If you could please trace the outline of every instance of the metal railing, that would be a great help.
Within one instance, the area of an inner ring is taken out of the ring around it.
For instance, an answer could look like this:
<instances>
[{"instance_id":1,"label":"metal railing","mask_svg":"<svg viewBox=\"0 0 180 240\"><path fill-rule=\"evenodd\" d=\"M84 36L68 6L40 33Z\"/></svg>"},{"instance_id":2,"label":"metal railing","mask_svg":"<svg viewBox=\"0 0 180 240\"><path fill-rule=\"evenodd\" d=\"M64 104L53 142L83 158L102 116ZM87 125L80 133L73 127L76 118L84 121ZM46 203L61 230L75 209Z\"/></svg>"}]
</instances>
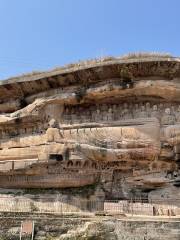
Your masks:
<instances>
[{"instance_id":1,"label":"metal railing","mask_svg":"<svg viewBox=\"0 0 180 240\"><path fill-rule=\"evenodd\" d=\"M43 213L56 213L60 214L71 213L94 213L96 212L118 214L142 215L147 216L166 216L170 217L175 216L180 216L180 199L173 199L173 204L171 200L167 201L158 199L147 202L147 199L135 200L130 199L128 200L105 200L93 200L81 199L73 197L69 199L61 196L51 197L36 197L31 198L16 196L10 196L8 197L0 197L0 213L7 212L17 212L24 213L28 212Z\"/></svg>"}]
</instances>

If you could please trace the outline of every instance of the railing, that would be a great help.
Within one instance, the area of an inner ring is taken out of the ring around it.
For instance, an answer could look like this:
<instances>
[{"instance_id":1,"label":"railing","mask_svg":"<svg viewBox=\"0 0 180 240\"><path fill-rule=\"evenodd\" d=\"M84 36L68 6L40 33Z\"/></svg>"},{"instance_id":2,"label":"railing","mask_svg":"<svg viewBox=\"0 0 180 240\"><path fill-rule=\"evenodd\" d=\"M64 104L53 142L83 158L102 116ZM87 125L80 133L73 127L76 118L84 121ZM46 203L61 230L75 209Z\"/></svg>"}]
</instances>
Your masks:
<instances>
[{"instance_id":1,"label":"railing","mask_svg":"<svg viewBox=\"0 0 180 240\"><path fill-rule=\"evenodd\" d=\"M106 201L104 204L104 211L107 211L113 213L122 213L134 215L138 215L155 216L175 216L180 215L180 207L179 207L174 204L174 205L167 202L166 203L161 200L155 200L152 202L146 202L135 200L137 201L126 200L128 201L116 201L118 202Z\"/></svg>"},{"instance_id":2,"label":"railing","mask_svg":"<svg viewBox=\"0 0 180 240\"><path fill-rule=\"evenodd\" d=\"M170 217L175 216L180 216L180 199L173 199L173 205L172 201L166 202L158 199L150 202L145 201L141 200L124 200L116 201L110 200L106 201L81 199L73 197L69 198L60 196L52 197L37 197L29 198L13 196L7 197L0 197L0 213L7 212L33 213L55 213L59 214L74 213L94 213L96 212L118 214L142 215L147 216L166 216Z\"/></svg>"}]
</instances>

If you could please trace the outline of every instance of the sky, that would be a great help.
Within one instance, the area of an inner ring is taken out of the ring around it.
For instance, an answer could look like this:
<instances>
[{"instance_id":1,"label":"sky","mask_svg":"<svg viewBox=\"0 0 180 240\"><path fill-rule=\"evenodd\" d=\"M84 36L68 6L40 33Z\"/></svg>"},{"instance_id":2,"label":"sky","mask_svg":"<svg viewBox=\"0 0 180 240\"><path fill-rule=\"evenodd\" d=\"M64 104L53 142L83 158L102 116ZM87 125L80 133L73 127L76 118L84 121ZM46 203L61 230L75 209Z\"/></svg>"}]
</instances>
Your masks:
<instances>
[{"instance_id":1,"label":"sky","mask_svg":"<svg viewBox=\"0 0 180 240\"><path fill-rule=\"evenodd\" d=\"M180 56L180 0L0 0L0 79L4 79L33 71L40 71L47 70L70 63L76 62L82 60L90 59L107 56L118 56L126 54L130 52L154 52L169 53L175 56Z\"/></svg>"}]
</instances>

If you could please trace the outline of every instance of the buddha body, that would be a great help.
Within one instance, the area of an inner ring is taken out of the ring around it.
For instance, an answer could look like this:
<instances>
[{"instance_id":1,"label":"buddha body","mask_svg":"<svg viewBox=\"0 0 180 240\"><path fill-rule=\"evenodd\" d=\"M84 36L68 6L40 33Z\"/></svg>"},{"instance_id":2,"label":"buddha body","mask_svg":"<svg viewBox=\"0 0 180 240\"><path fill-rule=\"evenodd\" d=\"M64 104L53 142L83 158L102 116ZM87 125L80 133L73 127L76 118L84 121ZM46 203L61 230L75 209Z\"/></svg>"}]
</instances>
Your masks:
<instances>
[{"instance_id":1,"label":"buddha body","mask_svg":"<svg viewBox=\"0 0 180 240\"><path fill-rule=\"evenodd\" d=\"M113 116L114 120L118 120L118 110L116 105L113 105Z\"/></svg>"},{"instance_id":2,"label":"buddha body","mask_svg":"<svg viewBox=\"0 0 180 240\"><path fill-rule=\"evenodd\" d=\"M71 114L71 122L73 123L77 123L78 121L77 122L77 117L75 109L72 109Z\"/></svg>"},{"instance_id":3,"label":"buddha body","mask_svg":"<svg viewBox=\"0 0 180 240\"><path fill-rule=\"evenodd\" d=\"M87 121L87 117L86 113L83 108L79 108L79 113L78 111L79 115L79 120L78 118L76 119L80 121L79 122L83 123Z\"/></svg>"},{"instance_id":4,"label":"buddha body","mask_svg":"<svg viewBox=\"0 0 180 240\"><path fill-rule=\"evenodd\" d=\"M47 142L51 142L58 141L60 136L58 126L58 124L55 119L51 119L48 124L48 128L46 132L46 134Z\"/></svg>"},{"instance_id":5,"label":"buddha body","mask_svg":"<svg viewBox=\"0 0 180 240\"><path fill-rule=\"evenodd\" d=\"M160 116L157 105L153 105L153 108L151 113L151 117L159 119L160 117Z\"/></svg>"},{"instance_id":6,"label":"buddha body","mask_svg":"<svg viewBox=\"0 0 180 240\"><path fill-rule=\"evenodd\" d=\"M109 121L113 121L113 115L112 108L110 108L108 109L107 120Z\"/></svg>"},{"instance_id":7,"label":"buddha body","mask_svg":"<svg viewBox=\"0 0 180 240\"><path fill-rule=\"evenodd\" d=\"M149 102L147 102L145 106L146 106L145 109L146 107L147 117L150 117L151 111L151 107Z\"/></svg>"},{"instance_id":8,"label":"buddha body","mask_svg":"<svg viewBox=\"0 0 180 240\"><path fill-rule=\"evenodd\" d=\"M100 122L102 119L102 117L100 113L100 109L98 108L95 113L94 118L95 123L96 122Z\"/></svg>"},{"instance_id":9,"label":"buddha body","mask_svg":"<svg viewBox=\"0 0 180 240\"><path fill-rule=\"evenodd\" d=\"M102 118L103 121L107 121L107 109L108 109L106 104L103 104L102 107L101 111L102 110L101 112Z\"/></svg>"},{"instance_id":10,"label":"buddha body","mask_svg":"<svg viewBox=\"0 0 180 240\"><path fill-rule=\"evenodd\" d=\"M179 125L180 121L180 104L177 110L176 116L176 120Z\"/></svg>"},{"instance_id":11,"label":"buddha body","mask_svg":"<svg viewBox=\"0 0 180 240\"><path fill-rule=\"evenodd\" d=\"M70 118L70 113L68 108L65 109L64 118L64 122L67 124L71 123L70 122L71 116Z\"/></svg>"},{"instance_id":12,"label":"buddha body","mask_svg":"<svg viewBox=\"0 0 180 240\"><path fill-rule=\"evenodd\" d=\"M164 110L164 106L161 102L159 105L159 110L160 114L163 114Z\"/></svg>"},{"instance_id":13,"label":"buddha body","mask_svg":"<svg viewBox=\"0 0 180 240\"><path fill-rule=\"evenodd\" d=\"M139 117L142 118L147 118L148 116L148 114L146 110L144 105L141 106L141 112L140 110Z\"/></svg>"},{"instance_id":14,"label":"buddha body","mask_svg":"<svg viewBox=\"0 0 180 240\"><path fill-rule=\"evenodd\" d=\"M133 113L134 118L138 118L139 116L139 105L137 104L135 104L135 107Z\"/></svg>"},{"instance_id":15,"label":"buddha body","mask_svg":"<svg viewBox=\"0 0 180 240\"><path fill-rule=\"evenodd\" d=\"M122 118L125 119L131 119L132 117L132 115L128 108L128 107L127 103L124 103L124 109L122 111Z\"/></svg>"},{"instance_id":16,"label":"buddha body","mask_svg":"<svg viewBox=\"0 0 180 240\"><path fill-rule=\"evenodd\" d=\"M165 111L165 112L162 117L161 121L162 125L173 125L175 122L175 117L172 113L171 115L171 111L170 108L166 108Z\"/></svg>"}]
</instances>

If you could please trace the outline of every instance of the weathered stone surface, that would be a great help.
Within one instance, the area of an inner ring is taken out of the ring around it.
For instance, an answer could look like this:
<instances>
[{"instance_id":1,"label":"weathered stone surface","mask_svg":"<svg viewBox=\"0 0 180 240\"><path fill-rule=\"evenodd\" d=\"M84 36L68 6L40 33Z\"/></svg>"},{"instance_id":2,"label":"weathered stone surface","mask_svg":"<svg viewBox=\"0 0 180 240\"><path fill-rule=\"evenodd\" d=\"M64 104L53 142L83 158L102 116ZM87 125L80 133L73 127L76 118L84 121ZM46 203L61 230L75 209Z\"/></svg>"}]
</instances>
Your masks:
<instances>
[{"instance_id":1,"label":"weathered stone surface","mask_svg":"<svg viewBox=\"0 0 180 240\"><path fill-rule=\"evenodd\" d=\"M53 239L56 240L96 240L125 240L123 239L132 240L136 239L139 240L150 239L154 240L161 239L165 239L179 240L180 234L180 222L167 219L168 220L155 220L137 219L135 218L130 220L126 219L119 220L111 218L107 219L102 217L96 218L71 218L65 217L61 218L55 215L53 216L39 215L41 216L30 216L35 222L35 230L34 239L37 240ZM21 216L17 216L15 220L14 218L9 216L5 220L0 219L1 228L0 231L0 239L19 239L19 235L21 220L28 216ZM38 217L42 217L40 221Z\"/></svg>"},{"instance_id":2,"label":"weathered stone surface","mask_svg":"<svg viewBox=\"0 0 180 240\"><path fill-rule=\"evenodd\" d=\"M135 197L148 199L153 195L167 189L176 188L177 195L169 191L169 197L178 203L180 179L180 65L180 58L150 55L137 58L115 58L98 61L87 62L48 72L29 75L3 81L0 86L0 187L5 188L60 188L79 187L96 184L104 191L104 198L125 199Z\"/></svg>"}]
</instances>

